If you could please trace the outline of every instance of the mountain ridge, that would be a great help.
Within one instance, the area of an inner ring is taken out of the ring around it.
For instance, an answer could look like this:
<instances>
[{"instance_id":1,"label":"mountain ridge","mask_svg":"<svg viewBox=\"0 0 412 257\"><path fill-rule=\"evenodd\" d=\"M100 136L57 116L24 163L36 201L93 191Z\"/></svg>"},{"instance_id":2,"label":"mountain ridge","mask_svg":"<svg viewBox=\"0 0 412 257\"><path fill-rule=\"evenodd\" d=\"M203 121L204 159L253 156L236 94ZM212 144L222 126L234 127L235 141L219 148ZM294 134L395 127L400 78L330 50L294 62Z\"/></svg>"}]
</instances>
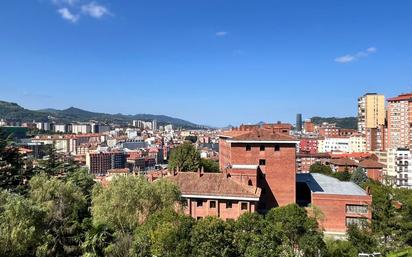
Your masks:
<instances>
[{"instance_id":1,"label":"mountain ridge","mask_svg":"<svg viewBox=\"0 0 412 257\"><path fill-rule=\"evenodd\" d=\"M70 122L87 122L91 120L107 123L118 123L123 124L131 122L133 120L143 120L147 121L152 120L157 120L158 125L162 125L171 124L177 127L194 129L195 128L207 128L207 126L199 125L186 120L165 115L145 114L136 114L132 115L120 114L114 114L95 112L84 110L73 106L66 109L60 110L52 108L48 108L37 110L33 110L27 109L15 103L0 100L0 118L7 119L18 120L24 122L29 122L34 120L39 121L49 121L69 123Z\"/></svg>"}]
</instances>

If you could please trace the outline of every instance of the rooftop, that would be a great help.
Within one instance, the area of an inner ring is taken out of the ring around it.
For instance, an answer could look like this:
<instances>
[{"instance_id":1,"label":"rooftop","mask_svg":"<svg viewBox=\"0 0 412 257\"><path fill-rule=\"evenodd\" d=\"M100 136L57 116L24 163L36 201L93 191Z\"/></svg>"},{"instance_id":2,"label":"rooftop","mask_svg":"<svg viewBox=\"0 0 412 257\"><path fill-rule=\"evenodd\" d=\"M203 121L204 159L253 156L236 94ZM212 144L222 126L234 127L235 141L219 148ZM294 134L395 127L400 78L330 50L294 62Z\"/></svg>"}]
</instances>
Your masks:
<instances>
[{"instance_id":1,"label":"rooftop","mask_svg":"<svg viewBox=\"0 0 412 257\"><path fill-rule=\"evenodd\" d=\"M354 183L350 182L339 181L338 179L321 174L317 173L302 173L296 175L296 181L299 182L306 183L311 191L314 193L325 194L344 195L348 195L367 196L367 192Z\"/></svg>"},{"instance_id":2,"label":"rooftop","mask_svg":"<svg viewBox=\"0 0 412 257\"><path fill-rule=\"evenodd\" d=\"M242 185L238 183L232 179L227 177L226 174L220 173L203 173L199 174L198 172L178 172L177 174L169 177L168 178L179 186L182 195L210 196L232 198L250 198L255 200L259 200L261 192L261 189L252 186Z\"/></svg>"},{"instance_id":3,"label":"rooftop","mask_svg":"<svg viewBox=\"0 0 412 257\"><path fill-rule=\"evenodd\" d=\"M267 129L259 128L260 129L256 129L248 131L228 131L223 133L222 137L226 137L234 141L294 141L298 142L296 138L292 136L280 133L275 132L271 129Z\"/></svg>"}]
</instances>

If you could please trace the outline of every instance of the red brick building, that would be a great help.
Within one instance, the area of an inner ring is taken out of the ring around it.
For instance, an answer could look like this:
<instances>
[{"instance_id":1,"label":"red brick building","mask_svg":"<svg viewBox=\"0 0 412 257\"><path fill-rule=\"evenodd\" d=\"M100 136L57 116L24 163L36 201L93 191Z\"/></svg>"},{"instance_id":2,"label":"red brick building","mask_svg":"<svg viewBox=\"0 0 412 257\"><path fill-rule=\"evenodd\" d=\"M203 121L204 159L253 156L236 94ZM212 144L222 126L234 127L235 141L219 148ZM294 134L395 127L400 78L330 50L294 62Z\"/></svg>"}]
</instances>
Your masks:
<instances>
[{"instance_id":1,"label":"red brick building","mask_svg":"<svg viewBox=\"0 0 412 257\"><path fill-rule=\"evenodd\" d=\"M350 224L361 224L364 222L370 222L372 214L370 208L372 201L372 197L364 190L352 182L342 182L337 179L322 174L310 173L304 174L297 174L297 203L301 206L314 206L320 209L323 215L318 221L327 234L344 234Z\"/></svg>"},{"instance_id":2,"label":"red brick building","mask_svg":"<svg viewBox=\"0 0 412 257\"><path fill-rule=\"evenodd\" d=\"M375 160L371 159L368 159L361 161L358 166L364 169L368 177L373 180L382 182L383 180L383 171L384 165Z\"/></svg>"},{"instance_id":3,"label":"red brick building","mask_svg":"<svg viewBox=\"0 0 412 257\"><path fill-rule=\"evenodd\" d=\"M297 153L296 161L297 167L297 172L300 173L308 173L310 170L310 168L313 164L318 163L325 164L329 162L331 157L329 153Z\"/></svg>"},{"instance_id":4,"label":"red brick building","mask_svg":"<svg viewBox=\"0 0 412 257\"><path fill-rule=\"evenodd\" d=\"M220 169L223 171L230 169L236 165L259 165L261 172L257 179L257 186L262 189L262 194L258 209L264 211L270 208L278 206L283 206L295 202L296 170L296 144L299 142L289 135L278 133L272 130L259 128L250 130L235 130L229 131L220 136L219 144L220 154Z\"/></svg>"},{"instance_id":5,"label":"red brick building","mask_svg":"<svg viewBox=\"0 0 412 257\"><path fill-rule=\"evenodd\" d=\"M261 190L254 185L249 185L249 178L243 177L245 182L242 182L242 175L238 176L236 182L229 173L204 173L200 171L196 172L178 172L167 178L177 183L181 191L183 200L183 209L187 215L189 215L196 219L200 219L209 216L214 216L219 217L224 220L231 219L236 219L245 212L255 212L260 198ZM257 170L255 166L246 173L255 179Z\"/></svg>"}]
</instances>

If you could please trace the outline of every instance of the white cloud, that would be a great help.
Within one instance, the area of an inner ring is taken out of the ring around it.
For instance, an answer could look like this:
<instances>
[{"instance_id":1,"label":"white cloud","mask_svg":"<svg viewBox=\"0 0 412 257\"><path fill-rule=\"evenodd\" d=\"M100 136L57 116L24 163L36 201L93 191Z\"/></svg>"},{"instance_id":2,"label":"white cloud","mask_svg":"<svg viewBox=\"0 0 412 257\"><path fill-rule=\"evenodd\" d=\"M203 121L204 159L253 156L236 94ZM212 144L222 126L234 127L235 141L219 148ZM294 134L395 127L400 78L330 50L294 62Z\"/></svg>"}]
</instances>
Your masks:
<instances>
[{"instance_id":1,"label":"white cloud","mask_svg":"<svg viewBox=\"0 0 412 257\"><path fill-rule=\"evenodd\" d=\"M340 63L349 63L358 60L358 59L367 57L377 51L377 48L373 47L370 47L365 50L359 52L355 54L349 54L335 58L334 61Z\"/></svg>"},{"instance_id":2,"label":"white cloud","mask_svg":"<svg viewBox=\"0 0 412 257\"><path fill-rule=\"evenodd\" d=\"M216 32L215 35L221 37L225 36L229 33L225 31L218 31L220 32Z\"/></svg>"},{"instance_id":3,"label":"white cloud","mask_svg":"<svg viewBox=\"0 0 412 257\"><path fill-rule=\"evenodd\" d=\"M88 15L94 18L100 18L106 15L110 15L110 13L108 9L105 6L101 5L98 4L94 2L90 2L89 4L83 5L81 7L82 13L85 13L83 14Z\"/></svg>"},{"instance_id":4,"label":"white cloud","mask_svg":"<svg viewBox=\"0 0 412 257\"><path fill-rule=\"evenodd\" d=\"M73 23L76 23L78 21L79 17L79 15L76 15L71 12L70 11L68 8L60 8L59 10L58 8L58 13L60 14L62 18L69 21Z\"/></svg>"},{"instance_id":5,"label":"white cloud","mask_svg":"<svg viewBox=\"0 0 412 257\"><path fill-rule=\"evenodd\" d=\"M68 5L72 6L76 4L79 0L52 0L53 3L57 5Z\"/></svg>"}]
</instances>

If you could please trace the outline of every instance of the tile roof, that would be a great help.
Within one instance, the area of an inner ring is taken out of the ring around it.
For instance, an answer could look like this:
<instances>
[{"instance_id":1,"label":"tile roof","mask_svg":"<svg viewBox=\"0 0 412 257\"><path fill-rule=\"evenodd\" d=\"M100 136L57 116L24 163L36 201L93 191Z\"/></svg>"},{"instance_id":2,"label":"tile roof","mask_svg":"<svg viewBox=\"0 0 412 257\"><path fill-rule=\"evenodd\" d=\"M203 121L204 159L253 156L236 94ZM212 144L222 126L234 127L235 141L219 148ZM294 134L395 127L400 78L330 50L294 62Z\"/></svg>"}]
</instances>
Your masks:
<instances>
[{"instance_id":1,"label":"tile roof","mask_svg":"<svg viewBox=\"0 0 412 257\"><path fill-rule=\"evenodd\" d=\"M166 178L176 183L179 187L183 195L195 195L225 197L234 197L255 198L257 201L259 198L261 193L261 189L253 186L242 185L232 179L227 177L226 174L220 173L203 173L199 176L199 172L179 172L175 175L170 176Z\"/></svg>"},{"instance_id":2,"label":"tile roof","mask_svg":"<svg viewBox=\"0 0 412 257\"><path fill-rule=\"evenodd\" d=\"M358 163L350 159L346 158L341 158L339 159L331 159L330 162L331 164L339 166L358 166Z\"/></svg>"},{"instance_id":3,"label":"tile roof","mask_svg":"<svg viewBox=\"0 0 412 257\"><path fill-rule=\"evenodd\" d=\"M373 168L377 169L381 169L384 168L384 165L381 163L372 159L366 159L362 161L359 164L360 167L364 168L368 168L373 169Z\"/></svg>"},{"instance_id":4,"label":"tile roof","mask_svg":"<svg viewBox=\"0 0 412 257\"><path fill-rule=\"evenodd\" d=\"M412 93L407 93L409 94L402 94L396 97L390 98L386 100L388 101L401 101L412 100Z\"/></svg>"},{"instance_id":5,"label":"tile roof","mask_svg":"<svg viewBox=\"0 0 412 257\"><path fill-rule=\"evenodd\" d=\"M248 131L229 131L224 133L223 136L229 137L231 140L238 141L244 141L248 140L255 141L298 141L295 137L288 135L274 132L273 130L269 129L265 129L259 128L261 129L257 129Z\"/></svg>"}]
</instances>

